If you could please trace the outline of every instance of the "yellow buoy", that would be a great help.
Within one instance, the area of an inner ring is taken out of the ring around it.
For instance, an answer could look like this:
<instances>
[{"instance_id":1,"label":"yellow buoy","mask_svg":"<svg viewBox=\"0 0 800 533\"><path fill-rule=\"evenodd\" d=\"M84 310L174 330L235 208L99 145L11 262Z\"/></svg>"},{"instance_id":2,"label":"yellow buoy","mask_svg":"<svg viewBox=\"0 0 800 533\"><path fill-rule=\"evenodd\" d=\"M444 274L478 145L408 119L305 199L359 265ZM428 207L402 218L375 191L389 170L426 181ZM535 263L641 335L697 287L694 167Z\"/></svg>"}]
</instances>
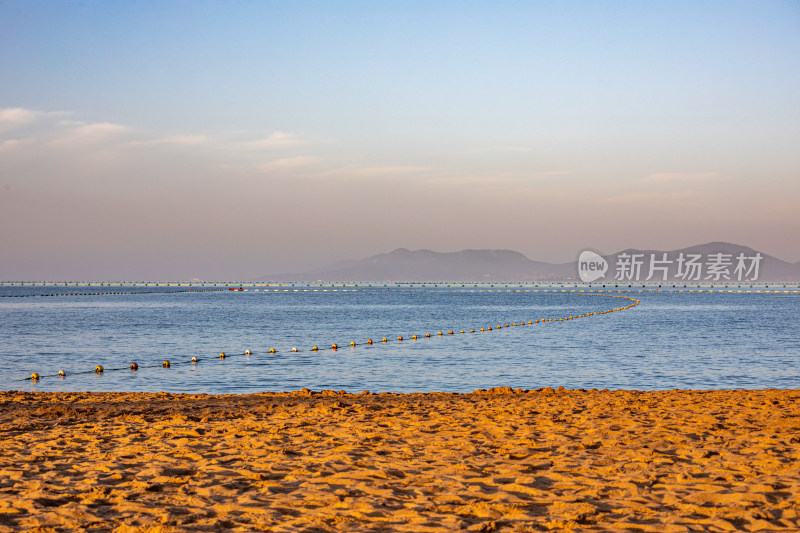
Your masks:
<instances>
[{"instance_id":1,"label":"yellow buoy","mask_svg":"<svg viewBox=\"0 0 800 533\"><path fill-rule=\"evenodd\" d=\"M460 330L460 333L463 334L466 332L464 330Z\"/></svg>"},{"instance_id":2,"label":"yellow buoy","mask_svg":"<svg viewBox=\"0 0 800 533\"><path fill-rule=\"evenodd\" d=\"M162 366L165 368L169 368L170 366L170 362L168 360L164 360L166 361L163 361Z\"/></svg>"},{"instance_id":3,"label":"yellow buoy","mask_svg":"<svg viewBox=\"0 0 800 533\"><path fill-rule=\"evenodd\" d=\"M351 341L350 345L351 347L355 347L356 345L357 344L353 341Z\"/></svg>"},{"instance_id":4,"label":"yellow buoy","mask_svg":"<svg viewBox=\"0 0 800 533\"><path fill-rule=\"evenodd\" d=\"M471 329L470 332L473 333L475 332L475 329Z\"/></svg>"},{"instance_id":5,"label":"yellow buoy","mask_svg":"<svg viewBox=\"0 0 800 533\"><path fill-rule=\"evenodd\" d=\"M59 370L58 375L61 377L65 377L66 375L65 371L62 369L63 370Z\"/></svg>"},{"instance_id":6,"label":"yellow buoy","mask_svg":"<svg viewBox=\"0 0 800 533\"><path fill-rule=\"evenodd\" d=\"M226 354L224 353L220 353L219 356L220 359L224 359L226 356Z\"/></svg>"},{"instance_id":7,"label":"yellow buoy","mask_svg":"<svg viewBox=\"0 0 800 533\"><path fill-rule=\"evenodd\" d=\"M384 337L382 340L383 344L384 343L388 342L388 338Z\"/></svg>"},{"instance_id":8,"label":"yellow buoy","mask_svg":"<svg viewBox=\"0 0 800 533\"><path fill-rule=\"evenodd\" d=\"M191 360L192 363L194 363L198 362L198 358L195 356L193 356Z\"/></svg>"},{"instance_id":9,"label":"yellow buoy","mask_svg":"<svg viewBox=\"0 0 800 533\"><path fill-rule=\"evenodd\" d=\"M317 346L313 346L311 350L312 351L318 351L318 347Z\"/></svg>"},{"instance_id":10,"label":"yellow buoy","mask_svg":"<svg viewBox=\"0 0 800 533\"><path fill-rule=\"evenodd\" d=\"M95 372L98 373L102 373L104 370L103 366L99 365L98 364L95 368Z\"/></svg>"},{"instance_id":11,"label":"yellow buoy","mask_svg":"<svg viewBox=\"0 0 800 533\"><path fill-rule=\"evenodd\" d=\"M244 355L248 356L251 355L251 351L248 349L249 350L245 350Z\"/></svg>"},{"instance_id":12,"label":"yellow buoy","mask_svg":"<svg viewBox=\"0 0 800 533\"><path fill-rule=\"evenodd\" d=\"M480 332L484 332L486 330L484 328L480 328Z\"/></svg>"},{"instance_id":13,"label":"yellow buoy","mask_svg":"<svg viewBox=\"0 0 800 533\"><path fill-rule=\"evenodd\" d=\"M40 375L37 373L35 372L31 374L30 378L32 381L36 381L40 379Z\"/></svg>"},{"instance_id":14,"label":"yellow buoy","mask_svg":"<svg viewBox=\"0 0 800 533\"><path fill-rule=\"evenodd\" d=\"M298 348L297 347L293 347L291 351L294 352L298 352Z\"/></svg>"},{"instance_id":15,"label":"yellow buoy","mask_svg":"<svg viewBox=\"0 0 800 533\"><path fill-rule=\"evenodd\" d=\"M412 340L417 340L417 335L412 335Z\"/></svg>"},{"instance_id":16,"label":"yellow buoy","mask_svg":"<svg viewBox=\"0 0 800 533\"><path fill-rule=\"evenodd\" d=\"M269 351L269 353L276 353L276 349L274 348L270 348Z\"/></svg>"},{"instance_id":17,"label":"yellow buoy","mask_svg":"<svg viewBox=\"0 0 800 533\"><path fill-rule=\"evenodd\" d=\"M443 334L442 330L441 332L440 330L437 334L438 336L442 336Z\"/></svg>"}]
</instances>

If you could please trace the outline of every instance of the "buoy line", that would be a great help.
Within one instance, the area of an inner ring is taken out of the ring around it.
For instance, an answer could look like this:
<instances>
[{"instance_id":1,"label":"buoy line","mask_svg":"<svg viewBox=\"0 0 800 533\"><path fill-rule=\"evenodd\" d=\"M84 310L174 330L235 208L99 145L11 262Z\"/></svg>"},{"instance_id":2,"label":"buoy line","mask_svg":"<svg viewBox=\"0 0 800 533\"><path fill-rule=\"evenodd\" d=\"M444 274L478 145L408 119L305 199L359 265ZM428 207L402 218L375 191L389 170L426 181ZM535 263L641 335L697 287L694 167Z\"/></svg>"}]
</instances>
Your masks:
<instances>
[{"instance_id":1,"label":"buoy line","mask_svg":"<svg viewBox=\"0 0 800 533\"><path fill-rule=\"evenodd\" d=\"M189 293L208 292L222 292L224 289L202 289L200 290L181 290L159 291L133 291L121 292L117 291L113 292L88 292L84 293L72 292L62 293L40 294L3 295L0 295L0 298L19 298L42 297L86 296L117 295L132 295L163 294Z\"/></svg>"},{"instance_id":2,"label":"buoy line","mask_svg":"<svg viewBox=\"0 0 800 533\"><path fill-rule=\"evenodd\" d=\"M625 306L593 312L556 318L545 318L531 319L527 321L501 323L494 326L458 330L459 334L485 332L511 327L567 321L595 316L599 316L629 309L637 305L641 302L636 298L625 296L606 294L579 292L578 295L597 296L628 300L633 302ZM124 370L137 371L141 369L162 367L169 368L176 365L195 364L202 360L195 356L189 360L176 363L165 360L159 365L154 364L141 366L134 362L127 367L122 367L106 369L101 365L97 365L94 370L88 371L73 372L70 375L111 372ZM300 349L295 346L288 350L278 350L273 347L267 350L267 354L286 353L317 352L321 349L316 345L308 349ZM29 381L36 382L43 378L55 377L64 378L68 375L61 369L57 374L41 375L35 372L28 377L17 381ZM256 355L260 354L247 349L242 353L229 354L221 352L218 359L223 360L230 357ZM351 341L348 345L352 348L362 345L374 346L375 342L371 338L361 343ZM436 337L455 336L455 330L450 329L436 332ZM413 341L432 338L431 332L423 335L414 334L409 338ZM335 352L346 344L331 343L330 349ZM380 344L388 345L390 337L381 337ZM407 339L403 335L396 337L396 342L402 342Z\"/></svg>"},{"instance_id":3,"label":"buoy line","mask_svg":"<svg viewBox=\"0 0 800 533\"><path fill-rule=\"evenodd\" d=\"M625 306L594 312L555 318L541 318L532 320L500 324L483 327L457 330L459 334L483 332L487 332L511 327L567 321L594 316L599 316L632 308L640 303L639 299L622 294L651 293L667 294L671 293L748 294L799 295L800 291L778 290L770 290L698 289L645 289L631 290L611 288L593 290L573 289L476 289L455 287L460 292L551 293L596 296L630 300L632 303ZM174 363L166 361L159 365L154 364L141 366L133 362L129 367L105 369L99 364L94 370L74 372L69 375L111 372L129 369L135 371L139 369L154 368L198 363L201 359L193 356L191 360ZM130 294L163 294L193 292L227 292L228 289L208 289L202 290L152 291L121 293L73 293L55 294L52 296L83 295ZM376 343L388 345L392 337L386 336L377 341L370 339L360 343L354 341L344 344L332 343L329 348L334 352L345 345L354 348L358 346L372 346ZM358 287L354 289L344 289L340 292L355 292L359 290L420 293L419 289L396 287ZM279 350L273 347L267 350L267 354L315 352L321 351L319 346L315 345L308 349L301 349L295 346L288 350ZM67 373L62 370L55 374L41 375L35 372L28 377L17 381L35 381L47 377L66 377ZM431 332L423 335L398 336L395 342L402 342L409 339L413 341L432 338ZM223 359L231 357L257 355L260 353L247 350L243 353L232 354L220 353L218 358ZM455 330L437 331L434 337L455 336ZM22 297L39 295L8 295L4 297ZM435 289L423 292L437 292ZM329 292L338 292L336 288ZM300 292L296 288L292 292Z\"/></svg>"}]
</instances>

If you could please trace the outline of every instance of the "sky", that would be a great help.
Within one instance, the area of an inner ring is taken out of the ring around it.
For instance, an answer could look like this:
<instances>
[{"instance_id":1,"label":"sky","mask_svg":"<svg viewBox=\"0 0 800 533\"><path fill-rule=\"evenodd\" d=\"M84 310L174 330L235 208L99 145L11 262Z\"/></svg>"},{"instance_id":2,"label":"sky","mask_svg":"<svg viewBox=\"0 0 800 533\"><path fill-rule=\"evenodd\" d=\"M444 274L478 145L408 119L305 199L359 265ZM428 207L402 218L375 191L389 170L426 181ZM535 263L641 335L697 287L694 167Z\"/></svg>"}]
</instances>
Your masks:
<instances>
[{"instance_id":1,"label":"sky","mask_svg":"<svg viewBox=\"0 0 800 533\"><path fill-rule=\"evenodd\" d=\"M739 243L795 263L800 257L800 2L786 1L404 1L361 2L177 1L140 2L0 0L0 280L246 280L273 273L302 272L344 259L359 259L400 247L444 252L484 248L516 250L537 261L569 262L587 247L608 254L627 248L671 250L712 241Z\"/></svg>"}]
</instances>

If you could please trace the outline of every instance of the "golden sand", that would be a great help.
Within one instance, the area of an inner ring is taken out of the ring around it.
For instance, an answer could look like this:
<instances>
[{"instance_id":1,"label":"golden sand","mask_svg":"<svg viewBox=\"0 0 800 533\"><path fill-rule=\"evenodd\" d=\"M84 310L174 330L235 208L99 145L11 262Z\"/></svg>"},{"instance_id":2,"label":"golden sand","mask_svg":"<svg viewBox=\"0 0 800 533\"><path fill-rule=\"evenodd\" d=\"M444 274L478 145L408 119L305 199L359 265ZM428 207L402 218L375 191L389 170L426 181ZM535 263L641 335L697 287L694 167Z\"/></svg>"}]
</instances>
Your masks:
<instances>
[{"instance_id":1,"label":"golden sand","mask_svg":"<svg viewBox=\"0 0 800 533\"><path fill-rule=\"evenodd\" d=\"M38 393L0 392L0 531L24 530L275 531L663 531L800 530L800 390L735 391L514 391L502 389L468 394L350 394L302 392L228 396L115 393Z\"/></svg>"}]
</instances>

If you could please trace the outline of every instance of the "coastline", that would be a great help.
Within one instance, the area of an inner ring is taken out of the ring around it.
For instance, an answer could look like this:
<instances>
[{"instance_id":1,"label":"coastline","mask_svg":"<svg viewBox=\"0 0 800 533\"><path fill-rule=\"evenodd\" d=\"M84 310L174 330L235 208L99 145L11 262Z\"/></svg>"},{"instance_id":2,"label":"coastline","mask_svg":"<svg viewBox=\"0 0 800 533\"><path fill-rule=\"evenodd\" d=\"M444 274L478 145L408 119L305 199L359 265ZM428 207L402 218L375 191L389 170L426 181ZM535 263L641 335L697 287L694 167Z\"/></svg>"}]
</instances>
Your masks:
<instances>
[{"instance_id":1,"label":"coastline","mask_svg":"<svg viewBox=\"0 0 800 533\"><path fill-rule=\"evenodd\" d=\"M60 393L0 392L0 429L5 447L0 459L0 532L23 529L98 528L117 531L252 530L289 531L478 531L609 530L664 531L799 530L800 520L800 390L616 391L545 389L526 391L501 388L470 393L354 394L303 391L224 396L153 393Z\"/></svg>"}]
</instances>

